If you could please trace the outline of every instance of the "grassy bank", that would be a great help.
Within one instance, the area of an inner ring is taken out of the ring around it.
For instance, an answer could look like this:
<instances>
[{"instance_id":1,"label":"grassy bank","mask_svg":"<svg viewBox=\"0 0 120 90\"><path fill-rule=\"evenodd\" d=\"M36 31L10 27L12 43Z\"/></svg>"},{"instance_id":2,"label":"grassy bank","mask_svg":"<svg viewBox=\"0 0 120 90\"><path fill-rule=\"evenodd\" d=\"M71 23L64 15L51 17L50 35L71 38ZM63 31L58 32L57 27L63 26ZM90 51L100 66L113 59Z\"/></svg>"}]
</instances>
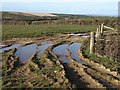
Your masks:
<instances>
[{"instance_id":1,"label":"grassy bank","mask_svg":"<svg viewBox=\"0 0 120 90\"><path fill-rule=\"evenodd\" d=\"M94 54L90 54L89 49L89 41L87 40L84 42L83 43L81 49L84 56L84 57L89 58L89 59L95 61L93 62L99 63L103 65L107 68L108 68L112 71L116 71L120 73L119 69L118 71L118 66L120 66L120 63L117 62L113 60L110 60L109 57L104 57L102 56L100 57Z\"/></svg>"},{"instance_id":2,"label":"grassy bank","mask_svg":"<svg viewBox=\"0 0 120 90\"><path fill-rule=\"evenodd\" d=\"M46 25L42 24L44 25L3 25L2 30L2 38L5 39L15 38L24 37L38 37L44 35L52 35L60 33L74 33L83 32L87 32L91 31L96 30L97 26L85 25Z\"/></svg>"}]
</instances>

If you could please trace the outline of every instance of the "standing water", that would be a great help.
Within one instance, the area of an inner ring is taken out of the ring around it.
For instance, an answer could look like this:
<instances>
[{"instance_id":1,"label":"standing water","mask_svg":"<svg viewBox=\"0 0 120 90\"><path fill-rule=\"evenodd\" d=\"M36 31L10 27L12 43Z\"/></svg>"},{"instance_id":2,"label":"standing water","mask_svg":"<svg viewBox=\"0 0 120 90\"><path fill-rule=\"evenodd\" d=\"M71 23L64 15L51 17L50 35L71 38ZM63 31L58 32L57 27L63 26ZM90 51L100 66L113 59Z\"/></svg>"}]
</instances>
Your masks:
<instances>
[{"instance_id":1,"label":"standing water","mask_svg":"<svg viewBox=\"0 0 120 90\"><path fill-rule=\"evenodd\" d=\"M68 46L68 44L63 44L65 45L60 45L54 48L53 51L55 54L60 55L68 55L67 51L66 50Z\"/></svg>"},{"instance_id":2,"label":"standing water","mask_svg":"<svg viewBox=\"0 0 120 90\"><path fill-rule=\"evenodd\" d=\"M78 55L78 51L80 48L80 43L75 43L71 44L70 45L68 44L60 45L56 47L53 49L53 53L55 53L58 57L60 61L67 63L69 62L68 55L68 53L66 49L69 49L71 54L72 59L77 60L75 61L79 62L83 64L85 64L85 63L81 61Z\"/></svg>"},{"instance_id":3,"label":"standing water","mask_svg":"<svg viewBox=\"0 0 120 90\"><path fill-rule=\"evenodd\" d=\"M69 63L69 58L66 56L60 56L59 59L61 61L64 63Z\"/></svg>"},{"instance_id":4,"label":"standing water","mask_svg":"<svg viewBox=\"0 0 120 90\"><path fill-rule=\"evenodd\" d=\"M66 48L67 50L68 44L63 44L65 45L60 45L54 48L53 51L58 57L58 59L64 63L69 63L69 60L67 56L68 54Z\"/></svg>"},{"instance_id":5,"label":"standing water","mask_svg":"<svg viewBox=\"0 0 120 90\"><path fill-rule=\"evenodd\" d=\"M38 47L38 49L37 58L40 59L40 56L45 50L46 49L50 46L52 46L52 44L44 44Z\"/></svg>"},{"instance_id":6,"label":"standing water","mask_svg":"<svg viewBox=\"0 0 120 90\"><path fill-rule=\"evenodd\" d=\"M0 54L2 52L9 51L11 49L17 48L21 46L19 44L15 44L13 45L12 45L8 47L0 48Z\"/></svg>"},{"instance_id":7,"label":"standing water","mask_svg":"<svg viewBox=\"0 0 120 90\"><path fill-rule=\"evenodd\" d=\"M69 46L68 48L70 51L72 59L76 60L76 61L81 63L84 64L85 64L85 63L81 61L78 55L78 51L80 48L80 43L74 43L70 45Z\"/></svg>"},{"instance_id":8,"label":"standing water","mask_svg":"<svg viewBox=\"0 0 120 90\"><path fill-rule=\"evenodd\" d=\"M74 36L79 36L83 38L87 38L91 37L85 34L69 34L67 35Z\"/></svg>"},{"instance_id":9,"label":"standing water","mask_svg":"<svg viewBox=\"0 0 120 90\"><path fill-rule=\"evenodd\" d=\"M27 62L29 60L36 54L37 50L37 45L35 44L30 44L32 45L23 46L17 49L17 50L14 55L17 57L19 57L19 59L20 63L24 63L23 64Z\"/></svg>"}]
</instances>

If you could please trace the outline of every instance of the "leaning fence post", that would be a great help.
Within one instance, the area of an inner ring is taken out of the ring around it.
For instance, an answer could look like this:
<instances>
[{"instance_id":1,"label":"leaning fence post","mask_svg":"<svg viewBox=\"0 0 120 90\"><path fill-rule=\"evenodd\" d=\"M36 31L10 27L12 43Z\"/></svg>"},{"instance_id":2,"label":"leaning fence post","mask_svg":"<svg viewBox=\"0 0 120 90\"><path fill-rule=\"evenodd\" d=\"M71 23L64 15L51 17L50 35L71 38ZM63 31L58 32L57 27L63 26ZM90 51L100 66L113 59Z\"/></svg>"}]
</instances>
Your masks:
<instances>
[{"instance_id":1,"label":"leaning fence post","mask_svg":"<svg viewBox=\"0 0 120 90\"><path fill-rule=\"evenodd\" d=\"M94 45L95 37L95 33L93 32L91 32L90 45L90 54L92 54L94 50Z\"/></svg>"}]
</instances>

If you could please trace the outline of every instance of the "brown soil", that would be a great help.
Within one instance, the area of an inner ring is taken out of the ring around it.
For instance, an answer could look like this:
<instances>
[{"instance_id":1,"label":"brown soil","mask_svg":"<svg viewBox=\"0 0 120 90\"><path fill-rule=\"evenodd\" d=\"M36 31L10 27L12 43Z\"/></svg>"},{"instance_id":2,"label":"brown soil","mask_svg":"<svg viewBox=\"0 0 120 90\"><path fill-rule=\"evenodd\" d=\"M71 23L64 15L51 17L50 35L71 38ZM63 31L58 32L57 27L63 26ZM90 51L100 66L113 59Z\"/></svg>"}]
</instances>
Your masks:
<instances>
[{"instance_id":1,"label":"brown soil","mask_svg":"<svg viewBox=\"0 0 120 90\"><path fill-rule=\"evenodd\" d=\"M111 71L100 64L90 60L89 59L84 57L79 49L78 53L80 58L83 62L87 63L87 65L82 64L73 60L70 55L72 54L67 50L69 54L68 57L70 61L70 63L66 64L62 62L59 61L57 56L52 52L52 49L58 45L64 43L81 42L84 40L79 37L70 36L72 37L65 35L58 34L60 35L51 36L47 36L36 38L24 38L14 39L14 43L18 43L22 45L24 45L30 43L37 43L37 44L42 41L49 41L53 42L54 45L47 48L43 54L41 55L40 60L37 59L35 54L34 56L29 62L23 65L21 65L17 64L18 60L18 58L14 57L14 55L15 49L13 49L8 52L6 52L2 54L3 58L2 64L3 74L2 72L3 80L3 88L8 87L12 87L19 88L23 87L27 88L29 87L42 88L70 88L68 89L75 88L118 88L119 85L120 75L116 72ZM4 42L8 43L12 42L12 40L7 40Z\"/></svg>"}]
</instances>

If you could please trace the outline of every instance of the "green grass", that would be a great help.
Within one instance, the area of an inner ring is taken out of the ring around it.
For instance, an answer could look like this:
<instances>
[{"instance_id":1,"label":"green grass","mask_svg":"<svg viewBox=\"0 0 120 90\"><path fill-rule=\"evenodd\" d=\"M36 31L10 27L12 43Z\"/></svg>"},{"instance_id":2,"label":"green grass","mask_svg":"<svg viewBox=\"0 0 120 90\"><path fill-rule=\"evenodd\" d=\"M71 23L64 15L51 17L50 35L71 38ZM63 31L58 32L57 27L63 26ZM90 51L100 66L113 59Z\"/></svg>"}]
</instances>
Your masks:
<instances>
[{"instance_id":1,"label":"green grass","mask_svg":"<svg viewBox=\"0 0 120 90\"><path fill-rule=\"evenodd\" d=\"M89 25L81 25L83 26L79 25L46 25L42 24L44 25L3 25L2 30L2 37L3 41L5 39L17 38L24 37L38 37L44 35L52 35L60 33L74 33L83 32L87 32L91 31L96 30L97 26L93 25L95 26Z\"/></svg>"}]
</instances>

